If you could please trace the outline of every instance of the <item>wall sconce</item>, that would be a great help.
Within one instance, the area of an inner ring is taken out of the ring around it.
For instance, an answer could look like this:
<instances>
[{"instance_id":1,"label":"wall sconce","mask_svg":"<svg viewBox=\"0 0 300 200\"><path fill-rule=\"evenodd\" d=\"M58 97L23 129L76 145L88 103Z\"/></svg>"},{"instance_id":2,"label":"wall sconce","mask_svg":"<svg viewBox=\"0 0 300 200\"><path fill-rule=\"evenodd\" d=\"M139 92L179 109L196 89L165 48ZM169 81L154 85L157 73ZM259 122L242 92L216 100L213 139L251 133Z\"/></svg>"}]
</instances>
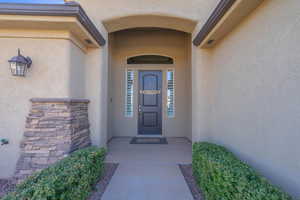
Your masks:
<instances>
[{"instance_id":1,"label":"wall sconce","mask_svg":"<svg viewBox=\"0 0 300 200\"><path fill-rule=\"evenodd\" d=\"M29 68L31 67L32 61L30 57L25 57L21 55L20 50L19 48L18 51L18 56L13 57L13 58L8 61L10 65L11 72L13 76L20 76L25 77L26 74Z\"/></svg>"}]
</instances>

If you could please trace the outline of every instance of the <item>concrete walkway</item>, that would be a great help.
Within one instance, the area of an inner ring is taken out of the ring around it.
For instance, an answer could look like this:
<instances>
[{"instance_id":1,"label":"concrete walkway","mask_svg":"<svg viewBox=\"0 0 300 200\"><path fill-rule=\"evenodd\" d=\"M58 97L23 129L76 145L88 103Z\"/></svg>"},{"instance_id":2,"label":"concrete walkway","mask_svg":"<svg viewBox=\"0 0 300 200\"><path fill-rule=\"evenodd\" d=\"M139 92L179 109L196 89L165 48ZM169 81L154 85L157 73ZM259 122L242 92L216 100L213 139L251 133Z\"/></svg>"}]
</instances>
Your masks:
<instances>
[{"instance_id":1,"label":"concrete walkway","mask_svg":"<svg viewBox=\"0 0 300 200\"><path fill-rule=\"evenodd\" d=\"M109 145L109 152L107 158L107 162L115 162L120 164L101 200L194 200L187 185L182 175L178 166L178 163L191 163L191 144L186 139L180 138L168 138L169 145L129 145L130 138L116 138L111 141Z\"/></svg>"}]
</instances>

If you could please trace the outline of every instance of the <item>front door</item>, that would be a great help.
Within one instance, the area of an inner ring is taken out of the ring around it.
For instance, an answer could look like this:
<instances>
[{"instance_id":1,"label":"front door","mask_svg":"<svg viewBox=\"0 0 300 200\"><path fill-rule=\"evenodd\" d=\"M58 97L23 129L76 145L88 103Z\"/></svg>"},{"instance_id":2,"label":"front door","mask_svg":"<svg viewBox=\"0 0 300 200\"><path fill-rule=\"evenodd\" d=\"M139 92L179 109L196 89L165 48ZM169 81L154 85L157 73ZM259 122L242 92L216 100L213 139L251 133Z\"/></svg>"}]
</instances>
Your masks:
<instances>
[{"instance_id":1,"label":"front door","mask_svg":"<svg viewBox=\"0 0 300 200\"><path fill-rule=\"evenodd\" d=\"M138 108L139 113L138 122L138 135L162 135L162 72L155 70L156 71L150 70L152 71L144 71L139 71L139 104Z\"/></svg>"}]
</instances>

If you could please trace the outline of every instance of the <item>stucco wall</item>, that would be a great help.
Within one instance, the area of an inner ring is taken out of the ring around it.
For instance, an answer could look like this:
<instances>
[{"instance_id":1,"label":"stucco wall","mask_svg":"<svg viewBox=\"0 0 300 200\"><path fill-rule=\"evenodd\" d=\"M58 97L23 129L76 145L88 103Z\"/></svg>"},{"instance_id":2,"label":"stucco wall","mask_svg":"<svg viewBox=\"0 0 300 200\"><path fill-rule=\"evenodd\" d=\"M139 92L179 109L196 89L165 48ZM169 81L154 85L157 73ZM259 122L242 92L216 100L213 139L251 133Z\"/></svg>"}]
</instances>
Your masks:
<instances>
[{"instance_id":1,"label":"stucco wall","mask_svg":"<svg viewBox=\"0 0 300 200\"><path fill-rule=\"evenodd\" d=\"M3 37L0 40L1 45L0 48L1 53L0 58L0 81L2 96L0 99L0 109L1 113L0 118L0 138L6 138L10 140L10 145L0 146L0 158L4 160L0 164L0 177L8 177L12 176L14 171L16 162L19 156L19 146L24 132L26 115L28 115L30 104L29 100L36 97L47 98L64 98L68 97L73 98L87 98L91 100L89 107L89 115L91 135L93 145L106 146L107 124L107 99L107 83L106 78L108 73L105 70L107 69L106 60L107 55L105 48L97 49L90 49L85 52L68 39L8 38ZM9 70L8 60L17 54L17 48L21 48L21 53L32 58L34 64L25 78L12 76Z\"/></svg>"},{"instance_id":2,"label":"stucco wall","mask_svg":"<svg viewBox=\"0 0 300 200\"><path fill-rule=\"evenodd\" d=\"M85 75L86 82L85 87L85 97L91 101L89 107L89 119L92 127L90 127L92 135L91 134L93 144L98 146L105 147L107 140L107 130L108 123L107 119L108 103L108 66L107 62L108 58L108 50L107 45L100 49L91 49L87 54L85 65L86 68Z\"/></svg>"},{"instance_id":3,"label":"stucco wall","mask_svg":"<svg viewBox=\"0 0 300 200\"><path fill-rule=\"evenodd\" d=\"M202 50L192 46L192 92L188 90L189 84L188 59L191 40L182 33L160 31L159 34L139 34L131 32L123 33L108 41L108 43L115 41L116 51L109 49L109 43L99 49L90 49L85 54L69 41L61 39L0 38L0 83L1 87L0 110L0 136L10 140L10 145L0 146L0 170L0 178L12 175L18 157L19 145L23 133L25 118L29 110L29 99L33 97L84 97L92 100L89 108L93 145L105 146L108 129L111 130L109 137L113 134L122 136L120 128L128 127L125 133L136 134L136 120L127 121L122 118L124 113L122 92L124 87L124 68L125 57L139 54L156 53L174 57L176 64L176 80L180 80L180 88L176 88L176 117L179 112L182 116L169 123L171 127L180 127L165 136L189 136L190 121L192 121L193 141L205 140L225 145L264 174L274 182L293 194L300 196L299 189L300 185L299 132L300 95L298 89L300 81L299 72L299 37L300 29L299 0L265 0L263 4L237 28L212 50ZM129 0L116 2L100 0L77 0L83 7L106 39L108 38L107 32L102 24L102 21L122 16L146 14L168 15L199 21L195 34L220 0L191 0L187 1L177 0L151 1ZM19 46L24 55L33 57L33 66L26 79L10 76L7 60L15 55ZM108 52L112 52L112 68L108 68ZM191 100L183 98L192 94L192 107L188 105ZM108 108L111 112L111 122L107 121ZM108 104L109 97L113 97L113 105ZM192 110L192 115L187 114ZM107 94L110 87L110 95Z\"/></svg>"},{"instance_id":4,"label":"stucco wall","mask_svg":"<svg viewBox=\"0 0 300 200\"><path fill-rule=\"evenodd\" d=\"M144 15L151 14L159 16L169 16L182 18L193 21L199 21L199 26L205 22L209 15L216 6L219 0L190 0L186 1L178 0L171 0L157 1L149 0L145 1L135 0L123 0L116 3L115 1L97 0L74 0L81 5L103 35L109 44L112 40L108 40L107 31L103 25L103 21L114 19L120 17L137 15L135 19L133 17L132 20L139 19L139 15ZM111 123L108 119L107 109L109 109L109 97L107 89L108 87L109 76L108 72L109 60L109 45L106 45L98 50L90 50L87 54L86 64L87 68L86 74L86 98L91 99L90 110L90 118L92 131L95 132L93 141L97 144L104 143L103 139L107 137L109 139L112 135L111 129L106 127L111 127ZM157 27L166 28L161 24L157 24ZM145 21L145 24L150 22ZM95 111L102 111L100 112L93 112ZM189 136L191 139L191 132Z\"/></svg>"},{"instance_id":5,"label":"stucco wall","mask_svg":"<svg viewBox=\"0 0 300 200\"><path fill-rule=\"evenodd\" d=\"M86 65L86 59L88 59L87 54L86 54L80 49L72 43L69 43L69 57L68 55L69 63L69 84L70 96L73 98L84 98L86 93L86 77L86 70L87 72Z\"/></svg>"},{"instance_id":6,"label":"stucco wall","mask_svg":"<svg viewBox=\"0 0 300 200\"><path fill-rule=\"evenodd\" d=\"M165 30L147 30L132 30L117 32L113 34L112 61L111 77L110 86L112 102L111 111L111 131L113 136L137 136L137 119L138 85L137 70L156 69L163 71L163 88L162 92L163 96L163 135L167 137L185 137L190 136L189 129L189 106L190 94L188 88L190 88L190 79L188 81L190 64L189 59L189 47L190 35L180 32ZM126 67L132 68L136 70L135 84L134 88L134 117L124 117L125 93L125 73ZM168 68L172 68L175 69L175 100L176 114L175 118L168 118L166 115L166 84L165 73ZM146 54L165 55L174 58L175 64L173 65L127 65L126 62L128 57L139 55L148 55Z\"/></svg>"},{"instance_id":7,"label":"stucco wall","mask_svg":"<svg viewBox=\"0 0 300 200\"><path fill-rule=\"evenodd\" d=\"M29 111L29 99L35 97L68 97L70 93L68 82L69 70L70 40L58 40L54 39L50 40L39 39L11 38L0 38L0 84L1 88L0 109L0 138L8 138L10 143L8 145L0 146L0 178L4 177L8 177L12 175L14 171L16 162L19 156L19 146L23 135L25 124L25 118ZM33 59L33 64L26 78L12 76L9 67L8 60L17 54L17 49L21 48L21 53L25 56L29 56Z\"/></svg>"},{"instance_id":8,"label":"stucco wall","mask_svg":"<svg viewBox=\"0 0 300 200\"><path fill-rule=\"evenodd\" d=\"M96 49L90 49L85 53L74 44L70 43L70 47L69 58L70 64L69 79L70 97L75 98L86 98L90 100L89 107L89 115L90 129L92 144L97 146L104 147L106 146L107 138L107 130L108 132L107 123L107 112L108 108L107 104L108 78L107 51L107 47Z\"/></svg>"},{"instance_id":9,"label":"stucco wall","mask_svg":"<svg viewBox=\"0 0 300 200\"><path fill-rule=\"evenodd\" d=\"M0 138L9 138L10 144L5 146L1 146L0 158L8 161L0 162L0 177L9 177L13 174L16 162L19 156L19 147L22 137L25 124L25 118L28 113L30 104L29 99L34 97L51 98L67 97L76 98L87 98L91 100L89 107L89 115L91 135L93 144L104 147L106 146L107 128L107 71L108 67L107 62L107 45L97 49L80 49L78 45L69 40L75 36L67 31L45 30L29 30L1 30L1 47L0 45L1 56L0 83L3 96L0 100L1 121L0 126ZM17 54L17 47L24 51L24 55L29 56L33 59L33 64L32 69L26 78L16 78L11 76L9 70L7 60ZM94 22L105 38L107 38L106 29L102 26L101 21L97 21L97 16L92 16ZM6 158L13 158L8 160Z\"/></svg>"},{"instance_id":10,"label":"stucco wall","mask_svg":"<svg viewBox=\"0 0 300 200\"><path fill-rule=\"evenodd\" d=\"M90 17L96 22L94 23L100 24L102 20L106 20L111 19L118 17L134 15L147 14L169 15L198 21L198 20L207 19L209 15L208 15L216 6L219 1L217 0L188 0L184 1L180 0L166 0L162 1L152 0L143 1L139 0L119 0L118 2L114 1L98 0L75 0L80 3L87 12Z\"/></svg>"},{"instance_id":11,"label":"stucco wall","mask_svg":"<svg viewBox=\"0 0 300 200\"><path fill-rule=\"evenodd\" d=\"M89 17L100 32L106 41L106 44L96 49L90 49L86 52L84 62L85 70L81 71L84 76L84 96L91 101L89 105L89 114L90 126L92 141L93 145L104 147L106 146L108 134L108 90L108 46L109 48L108 34L105 28L102 23L102 21L105 15L108 15L103 13L109 13L106 6L103 6L103 3L107 4L109 1L88 0L90 1L82 0L76 0L83 8ZM74 88L74 93L76 90Z\"/></svg>"},{"instance_id":12,"label":"stucco wall","mask_svg":"<svg viewBox=\"0 0 300 200\"><path fill-rule=\"evenodd\" d=\"M281 186L287 191L296 196L300 197L300 150L299 146L300 134L300 97L299 93L300 77L299 65L300 55L299 39L300 31L300 17L299 12L300 4L298 0L283 1L279 0L266 0L259 8L212 50L203 50L193 47L193 137L194 141L202 140L223 144L253 166L276 184Z\"/></svg>"}]
</instances>

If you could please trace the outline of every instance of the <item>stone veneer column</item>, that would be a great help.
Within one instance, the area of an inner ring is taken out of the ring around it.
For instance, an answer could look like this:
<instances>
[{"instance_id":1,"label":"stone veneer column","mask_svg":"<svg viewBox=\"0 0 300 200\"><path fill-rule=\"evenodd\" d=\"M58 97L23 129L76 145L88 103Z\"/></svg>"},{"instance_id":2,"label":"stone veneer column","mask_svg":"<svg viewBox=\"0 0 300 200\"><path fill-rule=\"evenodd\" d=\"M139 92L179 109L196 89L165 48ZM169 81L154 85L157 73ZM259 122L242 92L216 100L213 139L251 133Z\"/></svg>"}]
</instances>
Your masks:
<instances>
[{"instance_id":1,"label":"stone veneer column","mask_svg":"<svg viewBox=\"0 0 300 200\"><path fill-rule=\"evenodd\" d=\"M51 99L38 98L34 99L31 99L32 105L29 115L26 121L26 127L23 139L20 146L21 150L21 154L16 167L15 177L19 182L29 175L36 171L43 169L65 157L74 151L91 145L88 115L88 106L89 100L83 99Z\"/></svg>"}]
</instances>

